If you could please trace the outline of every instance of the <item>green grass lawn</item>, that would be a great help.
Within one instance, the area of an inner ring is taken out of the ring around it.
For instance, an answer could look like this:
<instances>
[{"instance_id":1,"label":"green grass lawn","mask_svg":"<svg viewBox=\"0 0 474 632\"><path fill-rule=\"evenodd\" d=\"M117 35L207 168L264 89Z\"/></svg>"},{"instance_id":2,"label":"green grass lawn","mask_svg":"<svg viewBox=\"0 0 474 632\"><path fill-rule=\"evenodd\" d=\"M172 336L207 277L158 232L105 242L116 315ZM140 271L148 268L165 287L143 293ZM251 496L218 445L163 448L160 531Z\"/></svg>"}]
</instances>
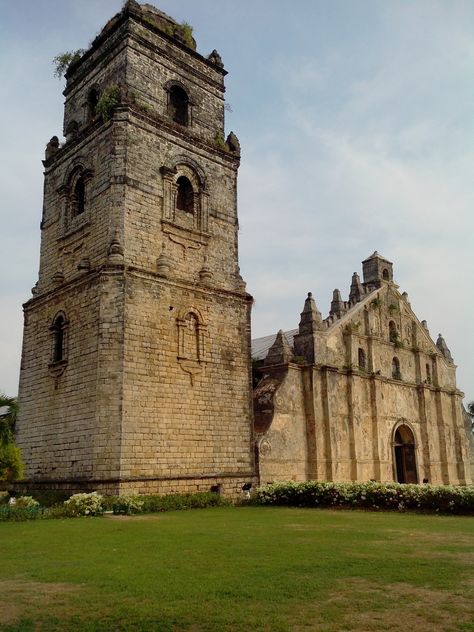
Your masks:
<instances>
[{"instance_id":1,"label":"green grass lawn","mask_svg":"<svg viewBox=\"0 0 474 632\"><path fill-rule=\"evenodd\" d=\"M474 630L474 519L465 517L261 507L228 507L128 517L83 518L0 524L0 630L95 630L189 630L193 632L204 630L332 631L351 630L365 631L406 630L417 632L445 630Z\"/></svg>"}]
</instances>

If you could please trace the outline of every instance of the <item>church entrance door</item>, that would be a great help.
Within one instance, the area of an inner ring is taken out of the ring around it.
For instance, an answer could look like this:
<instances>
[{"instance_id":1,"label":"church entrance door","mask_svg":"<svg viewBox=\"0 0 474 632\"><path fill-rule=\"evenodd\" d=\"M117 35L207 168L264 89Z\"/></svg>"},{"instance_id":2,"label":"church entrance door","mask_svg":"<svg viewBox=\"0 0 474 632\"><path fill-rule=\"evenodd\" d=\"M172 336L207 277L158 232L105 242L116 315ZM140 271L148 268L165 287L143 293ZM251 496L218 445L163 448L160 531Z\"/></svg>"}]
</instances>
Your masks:
<instances>
[{"instance_id":1,"label":"church entrance door","mask_svg":"<svg viewBox=\"0 0 474 632\"><path fill-rule=\"evenodd\" d=\"M415 443L413 433L408 426L403 425L396 429L394 440L394 455L395 461L397 482L402 483L418 483L415 449Z\"/></svg>"}]
</instances>

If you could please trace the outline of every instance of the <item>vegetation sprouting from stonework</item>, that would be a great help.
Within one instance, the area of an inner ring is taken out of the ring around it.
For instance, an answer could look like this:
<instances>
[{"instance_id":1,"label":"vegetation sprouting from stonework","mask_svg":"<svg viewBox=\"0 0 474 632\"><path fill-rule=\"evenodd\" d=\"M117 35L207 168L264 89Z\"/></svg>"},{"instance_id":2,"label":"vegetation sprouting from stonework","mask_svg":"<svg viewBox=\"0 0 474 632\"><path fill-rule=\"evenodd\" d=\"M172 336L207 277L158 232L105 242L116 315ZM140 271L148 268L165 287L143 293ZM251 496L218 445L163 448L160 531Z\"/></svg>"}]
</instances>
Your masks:
<instances>
[{"instance_id":1,"label":"vegetation sprouting from stonework","mask_svg":"<svg viewBox=\"0 0 474 632\"><path fill-rule=\"evenodd\" d=\"M190 48L195 50L196 46L193 36L193 28L188 22L182 22L184 23L172 25L168 24L163 29L166 34L170 37L172 37L180 41ZM145 17L145 21L149 23L154 26L156 25L154 20Z\"/></svg>"},{"instance_id":2,"label":"vegetation sprouting from stonework","mask_svg":"<svg viewBox=\"0 0 474 632\"><path fill-rule=\"evenodd\" d=\"M180 26L181 35L182 35L184 41L188 47L192 48L194 44L193 41L193 28L190 24L186 22L182 22Z\"/></svg>"},{"instance_id":3,"label":"vegetation sprouting from stonework","mask_svg":"<svg viewBox=\"0 0 474 632\"><path fill-rule=\"evenodd\" d=\"M74 51L68 51L57 55L53 58L54 72L54 76L58 78L62 78L72 64L76 63L82 56L86 52L85 49L78 49Z\"/></svg>"},{"instance_id":4,"label":"vegetation sprouting from stonework","mask_svg":"<svg viewBox=\"0 0 474 632\"><path fill-rule=\"evenodd\" d=\"M120 87L115 84L108 88L103 91L95 108L97 113L101 116L104 121L108 121L111 117L114 109L120 102Z\"/></svg>"},{"instance_id":5,"label":"vegetation sprouting from stonework","mask_svg":"<svg viewBox=\"0 0 474 632\"><path fill-rule=\"evenodd\" d=\"M227 142L225 140L223 135L219 132L218 131L215 135L214 140L215 143L218 148L224 151L229 152L229 146Z\"/></svg>"},{"instance_id":6,"label":"vegetation sprouting from stonework","mask_svg":"<svg viewBox=\"0 0 474 632\"><path fill-rule=\"evenodd\" d=\"M17 399L13 397L8 397L0 393L0 408L6 408L7 412L0 419L0 481L12 481L21 478L23 472L23 468L20 451L16 446L14 442L14 432L18 409Z\"/></svg>"}]
</instances>

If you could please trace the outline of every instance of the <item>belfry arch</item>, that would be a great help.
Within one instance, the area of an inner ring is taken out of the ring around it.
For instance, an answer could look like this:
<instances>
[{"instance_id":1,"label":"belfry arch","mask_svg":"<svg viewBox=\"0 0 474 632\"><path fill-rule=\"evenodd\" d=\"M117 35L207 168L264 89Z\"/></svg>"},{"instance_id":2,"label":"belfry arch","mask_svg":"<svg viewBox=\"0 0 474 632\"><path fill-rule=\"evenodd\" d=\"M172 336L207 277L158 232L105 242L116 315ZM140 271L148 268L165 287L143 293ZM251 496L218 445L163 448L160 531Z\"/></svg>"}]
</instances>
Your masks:
<instances>
[{"instance_id":1,"label":"belfry arch","mask_svg":"<svg viewBox=\"0 0 474 632\"><path fill-rule=\"evenodd\" d=\"M393 450L394 472L396 482L401 483L418 483L417 465L416 458L416 447L414 433L408 425L404 424L400 424L395 428L393 436Z\"/></svg>"}]
</instances>

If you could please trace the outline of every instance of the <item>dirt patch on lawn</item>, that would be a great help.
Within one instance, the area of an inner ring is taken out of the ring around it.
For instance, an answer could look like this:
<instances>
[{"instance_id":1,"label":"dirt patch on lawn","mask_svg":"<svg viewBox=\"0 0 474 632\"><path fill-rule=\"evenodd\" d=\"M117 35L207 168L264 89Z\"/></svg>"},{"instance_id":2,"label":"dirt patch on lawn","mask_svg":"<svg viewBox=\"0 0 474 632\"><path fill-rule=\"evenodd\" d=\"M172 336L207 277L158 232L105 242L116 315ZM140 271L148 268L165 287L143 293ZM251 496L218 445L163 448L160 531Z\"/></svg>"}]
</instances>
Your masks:
<instances>
[{"instance_id":1,"label":"dirt patch on lawn","mask_svg":"<svg viewBox=\"0 0 474 632\"><path fill-rule=\"evenodd\" d=\"M331 596L331 603L345 612L339 624L341 629L357 631L372 631L389 630L395 632L400 632L412 629L418 632L432 632L432 630L443 630L443 632L454 632L463 629L463 625L472 623L474 617L473 586L468 584L463 586L463 591L450 592L415 586L403 583L388 584L381 586L375 583L360 579L353 579L344 583L340 594Z\"/></svg>"},{"instance_id":2,"label":"dirt patch on lawn","mask_svg":"<svg viewBox=\"0 0 474 632\"><path fill-rule=\"evenodd\" d=\"M443 533L429 532L418 530L415 532L411 532L406 530L386 529L383 531L388 535L387 539L394 540L398 540L406 544L414 543L415 544L421 543L426 544L446 544L450 546L455 545L467 545L472 547L474 544L474 535L463 534L452 532Z\"/></svg>"},{"instance_id":3,"label":"dirt patch on lawn","mask_svg":"<svg viewBox=\"0 0 474 632\"><path fill-rule=\"evenodd\" d=\"M44 607L53 606L56 614L58 610L66 608L69 602L70 596L79 592L82 588L82 586L62 583L48 583L23 580L2 580L0 583L0 622L5 625L15 624L22 618L37 607L44 609Z\"/></svg>"}]
</instances>

